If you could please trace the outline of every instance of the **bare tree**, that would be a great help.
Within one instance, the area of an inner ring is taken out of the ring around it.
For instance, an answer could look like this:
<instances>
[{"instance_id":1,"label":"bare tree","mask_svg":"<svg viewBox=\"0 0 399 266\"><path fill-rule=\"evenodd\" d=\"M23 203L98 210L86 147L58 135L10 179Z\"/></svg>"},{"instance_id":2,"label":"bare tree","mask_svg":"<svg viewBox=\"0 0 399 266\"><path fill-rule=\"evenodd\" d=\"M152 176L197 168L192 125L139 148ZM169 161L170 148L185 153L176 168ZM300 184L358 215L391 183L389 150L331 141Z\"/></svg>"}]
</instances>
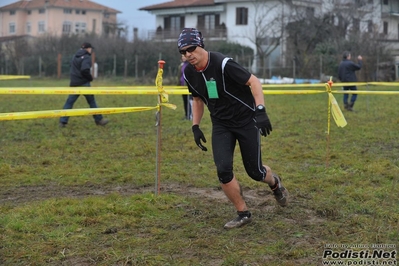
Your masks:
<instances>
[{"instance_id":1,"label":"bare tree","mask_svg":"<svg viewBox=\"0 0 399 266\"><path fill-rule=\"evenodd\" d=\"M361 72L362 76L361 80L371 80L377 64L375 54L385 59L389 52L388 47L381 40L381 35L373 22L373 12L378 9L375 5L369 1L350 1L343 0L330 5L325 5L323 12L316 13L308 12L312 9L305 10L305 12L298 7L294 7L295 11L290 23L287 25L288 45L289 56L294 59L299 76L318 78L322 71L335 76L342 52L346 50L350 51L356 54L360 54L364 55L365 66ZM316 66L320 66L320 71L317 71Z\"/></svg>"},{"instance_id":2,"label":"bare tree","mask_svg":"<svg viewBox=\"0 0 399 266\"><path fill-rule=\"evenodd\" d=\"M3 43L2 53L5 59L8 63L8 66L10 73L14 72L13 69L19 75L24 74L24 58L29 55L29 51L28 38L27 36L19 36Z\"/></svg>"},{"instance_id":3,"label":"bare tree","mask_svg":"<svg viewBox=\"0 0 399 266\"><path fill-rule=\"evenodd\" d=\"M254 6L255 14L250 20L253 26L253 31L247 33L244 37L256 46L257 69L262 66L265 73L266 64L268 57L279 47L284 34L284 29L286 22L286 3L290 1L280 0L275 1L259 0L250 1Z\"/></svg>"}]
</instances>

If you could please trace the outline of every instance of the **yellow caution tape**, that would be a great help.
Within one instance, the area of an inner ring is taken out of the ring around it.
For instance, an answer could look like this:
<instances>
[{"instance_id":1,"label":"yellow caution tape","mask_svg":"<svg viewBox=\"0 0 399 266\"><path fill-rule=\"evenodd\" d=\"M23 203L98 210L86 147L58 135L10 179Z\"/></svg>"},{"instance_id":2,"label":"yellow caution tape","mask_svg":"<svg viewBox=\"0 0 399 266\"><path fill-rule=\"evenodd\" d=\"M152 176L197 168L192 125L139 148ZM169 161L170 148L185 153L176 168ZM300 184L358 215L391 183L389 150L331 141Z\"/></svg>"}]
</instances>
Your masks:
<instances>
[{"instance_id":1,"label":"yellow caution tape","mask_svg":"<svg viewBox=\"0 0 399 266\"><path fill-rule=\"evenodd\" d=\"M112 95L110 94L119 95L158 95L160 91L153 86L148 88L132 89L134 87L128 87L131 89L126 89L126 87L115 87L113 90L108 87L87 88L81 87L66 87L44 88L24 88L20 87L12 88L0 88L0 94L71 94L79 94ZM263 90L263 93L268 95L275 94L310 94L325 93L325 90ZM351 93L377 95L377 94L384 95L398 95L399 91L361 91L359 90L353 91L335 90L330 93L344 94ZM180 95L191 93L186 89L164 89L164 86L161 91L165 99L167 99L167 94Z\"/></svg>"},{"instance_id":2,"label":"yellow caution tape","mask_svg":"<svg viewBox=\"0 0 399 266\"><path fill-rule=\"evenodd\" d=\"M173 104L167 103L163 103L160 105L167 107L171 109L176 110L177 106Z\"/></svg>"},{"instance_id":3,"label":"yellow caution tape","mask_svg":"<svg viewBox=\"0 0 399 266\"><path fill-rule=\"evenodd\" d=\"M344 83L335 83L333 84L337 87L352 86L366 86L370 84L366 82L346 82Z\"/></svg>"},{"instance_id":4,"label":"yellow caution tape","mask_svg":"<svg viewBox=\"0 0 399 266\"><path fill-rule=\"evenodd\" d=\"M331 79L329 82L325 84L326 90L328 94L329 98L329 109L331 104L331 112L335 122L336 123L338 127L345 127L347 124L347 122L335 98L331 92L332 85L333 83Z\"/></svg>"},{"instance_id":5,"label":"yellow caution tape","mask_svg":"<svg viewBox=\"0 0 399 266\"><path fill-rule=\"evenodd\" d=\"M269 90L265 91L264 89L263 93L266 94L310 94L325 93L325 91L317 90Z\"/></svg>"},{"instance_id":6,"label":"yellow caution tape","mask_svg":"<svg viewBox=\"0 0 399 266\"><path fill-rule=\"evenodd\" d=\"M399 95L399 91L365 91L351 90L348 90L344 91L332 91L333 93L344 94L359 94L368 95L366 94L375 95Z\"/></svg>"},{"instance_id":7,"label":"yellow caution tape","mask_svg":"<svg viewBox=\"0 0 399 266\"><path fill-rule=\"evenodd\" d=\"M390 86L397 87L399 86L399 82L369 82L368 85L383 86Z\"/></svg>"},{"instance_id":8,"label":"yellow caution tape","mask_svg":"<svg viewBox=\"0 0 399 266\"><path fill-rule=\"evenodd\" d=\"M163 84L162 86L163 80L163 66L165 63L165 61L161 60L158 61L159 65L158 72L157 74L155 83L157 87L160 99L160 102L165 103L169 102L168 101L168 95L163 88Z\"/></svg>"},{"instance_id":9,"label":"yellow caution tape","mask_svg":"<svg viewBox=\"0 0 399 266\"><path fill-rule=\"evenodd\" d=\"M6 113L0 114L0 120L16 120L21 119L44 118L67 116L78 116L98 114L111 114L142 111L157 109L159 110L162 105L171 109L175 110L177 105L168 104L168 94L174 94L179 95L186 94L190 94L186 86L163 86L162 83L163 68L160 67L157 74L156 81L156 86L128 86L106 87L66 87L32 88L24 88L20 87L14 88L0 88L0 94L86 94L107 95L111 94L122 95L132 94L149 95L159 95L159 104L155 107L134 107L112 108L96 108L68 110L38 111L14 113ZM331 105L332 116L339 127L343 127L347 125L346 120L333 94L333 93L342 94L350 93L363 94L398 95L399 91L350 91L338 90L332 91L332 80L324 84L272 84L262 85L264 94L314 94L327 92L329 97L329 113ZM371 85L398 86L399 84L390 82L383 83L379 82L363 83L335 83L335 85L355 86ZM266 90L272 88L284 88L319 87L324 85L327 90ZM11 79L20 78L30 78L30 76L6 76L2 75L0 79L7 77Z\"/></svg>"},{"instance_id":10,"label":"yellow caution tape","mask_svg":"<svg viewBox=\"0 0 399 266\"><path fill-rule=\"evenodd\" d=\"M338 127L345 127L347 124L347 122L336 100L332 93L328 93L331 106L332 106L332 115Z\"/></svg>"},{"instance_id":11,"label":"yellow caution tape","mask_svg":"<svg viewBox=\"0 0 399 266\"><path fill-rule=\"evenodd\" d=\"M83 94L94 94L99 95L103 94L105 95L114 94L118 95L119 94L142 94L140 95L151 94L156 95L159 93L157 89L147 90L149 89L141 90L114 89L109 89L109 87L103 87L107 89L103 89L101 88L91 89L83 87L66 87L44 88L20 88L0 88L0 94Z\"/></svg>"},{"instance_id":12,"label":"yellow caution tape","mask_svg":"<svg viewBox=\"0 0 399 266\"><path fill-rule=\"evenodd\" d=\"M159 106L154 107L131 107L109 108L94 108L72 109L53 110L41 111L20 112L8 113L0 113L0 121L9 120L37 119L38 118L53 118L65 116L80 116L100 114L114 114L132 112L136 112L154 110L159 108ZM172 104L160 104L165 106L174 110L176 109L176 106Z\"/></svg>"},{"instance_id":13,"label":"yellow caution tape","mask_svg":"<svg viewBox=\"0 0 399 266\"><path fill-rule=\"evenodd\" d=\"M0 80L8 80L23 79L30 79L31 77L32 76L24 75L0 75Z\"/></svg>"},{"instance_id":14,"label":"yellow caution tape","mask_svg":"<svg viewBox=\"0 0 399 266\"><path fill-rule=\"evenodd\" d=\"M266 94L310 94L325 93L325 90L263 90L263 93ZM186 94L190 94L190 93L186 88L185 90L181 89L167 89L167 93L170 94L179 95Z\"/></svg>"}]
</instances>

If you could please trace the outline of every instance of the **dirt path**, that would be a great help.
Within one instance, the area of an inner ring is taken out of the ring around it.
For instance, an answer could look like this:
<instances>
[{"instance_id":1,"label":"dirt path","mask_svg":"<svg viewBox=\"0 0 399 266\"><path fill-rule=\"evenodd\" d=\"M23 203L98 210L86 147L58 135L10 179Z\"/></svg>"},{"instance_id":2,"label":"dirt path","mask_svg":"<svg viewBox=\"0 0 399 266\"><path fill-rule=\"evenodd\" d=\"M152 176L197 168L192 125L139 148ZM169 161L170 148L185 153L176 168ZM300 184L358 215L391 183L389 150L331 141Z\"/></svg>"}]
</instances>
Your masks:
<instances>
[{"instance_id":1,"label":"dirt path","mask_svg":"<svg viewBox=\"0 0 399 266\"><path fill-rule=\"evenodd\" d=\"M28 202L44 200L52 198L62 198L66 197L75 198L82 198L87 196L100 195L107 195L113 193L117 193L126 196L151 192L154 192L155 188L153 186L139 187L127 184L122 186L104 185L87 184L83 186L62 186L51 183L47 185L37 186L22 186L13 188L9 188L5 190L0 189L0 204L7 204L16 205ZM223 192L220 188L199 188L185 185L175 184L163 184L160 193L175 193L184 196L192 196L205 197L210 199L227 200ZM247 200L256 202L260 204L273 195L264 191L248 189L244 188L244 195Z\"/></svg>"}]
</instances>

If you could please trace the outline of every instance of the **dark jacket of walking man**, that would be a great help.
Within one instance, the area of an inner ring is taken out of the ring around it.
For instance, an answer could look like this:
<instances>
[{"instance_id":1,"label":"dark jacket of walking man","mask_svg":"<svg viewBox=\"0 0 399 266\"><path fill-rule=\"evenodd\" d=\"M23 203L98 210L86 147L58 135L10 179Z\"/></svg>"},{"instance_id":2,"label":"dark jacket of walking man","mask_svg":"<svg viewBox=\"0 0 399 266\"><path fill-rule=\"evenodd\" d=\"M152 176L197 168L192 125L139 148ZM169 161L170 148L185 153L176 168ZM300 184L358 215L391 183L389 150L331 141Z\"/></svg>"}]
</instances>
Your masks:
<instances>
[{"instance_id":1,"label":"dark jacket of walking man","mask_svg":"<svg viewBox=\"0 0 399 266\"><path fill-rule=\"evenodd\" d=\"M226 229L236 228L251 222L252 218L242 194L241 188L233 170L233 157L236 144L238 141L242 159L246 172L253 180L267 184L273 192L275 198L280 206L286 206L288 193L282 184L280 177L273 172L269 166L262 164L261 153L261 135L266 136L272 132L272 126L266 112L262 87L259 79L230 58L218 52L209 52L204 49L202 34L196 28L184 28L178 39L178 48L180 53L184 55L189 63L184 72L184 77L189 90L193 96L193 121L192 129L197 146L203 150L208 151L202 142L206 142L205 136L200 128L200 123L204 113L204 105L208 107L212 125L212 142L213 158L216 166L217 174L222 189L227 197L236 209L238 216L224 225Z\"/></svg>"},{"instance_id":2,"label":"dark jacket of walking man","mask_svg":"<svg viewBox=\"0 0 399 266\"><path fill-rule=\"evenodd\" d=\"M91 86L90 82L94 80L91 74L91 64L92 66L91 57L92 49L94 49L90 43L84 42L74 56L71 62L70 73L70 87L89 87ZM74 104L80 95L78 94L76 95L69 95L64 105L63 109L72 109ZM104 126L108 123L108 119L103 119L103 117L100 113L99 115L93 115L94 120L96 125ZM88 104L89 104L90 108L98 108L94 95L84 95ZM61 117L59 123L60 127L65 127L68 123L69 117Z\"/></svg>"},{"instance_id":3,"label":"dark jacket of walking man","mask_svg":"<svg viewBox=\"0 0 399 266\"><path fill-rule=\"evenodd\" d=\"M338 73L338 77L341 82L357 82L357 79L355 71L360 70L362 66L362 57L360 54L358 57L358 64L357 64L352 61L351 60L351 56L350 52L346 51L343 54L343 59L340 64L339 66ZM349 94L344 94L343 100L344 104L344 108L349 111L353 111L354 104L357 99L357 94L352 94L350 102L348 102L349 96ZM346 90L352 90L356 91L358 87L354 86L344 86L343 89Z\"/></svg>"}]
</instances>

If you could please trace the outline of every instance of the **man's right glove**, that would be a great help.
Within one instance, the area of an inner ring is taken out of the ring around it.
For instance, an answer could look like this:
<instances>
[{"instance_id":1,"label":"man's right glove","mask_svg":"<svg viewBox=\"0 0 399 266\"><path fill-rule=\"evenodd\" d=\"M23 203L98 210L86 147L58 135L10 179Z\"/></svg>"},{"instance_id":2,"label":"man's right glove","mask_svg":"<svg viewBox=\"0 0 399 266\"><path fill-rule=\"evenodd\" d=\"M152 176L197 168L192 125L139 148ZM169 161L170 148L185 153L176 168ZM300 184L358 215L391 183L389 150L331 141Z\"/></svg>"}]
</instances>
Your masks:
<instances>
[{"instance_id":1,"label":"man's right glove","mask_svg":"<svg viewBox=\"0 0 399 266\"><path fill-rule=\"evenodd\" d=\"M207 151L207 148L201 144L201 139L205 144L206 142L206 141L205 137L203 133L199 127L199 125L193 125L192 127L192 131L194 135L194 138L195 142L199 148L200 148L204 151Z\"/></svg>"},{"instance_id":2,"label":"man's right glove","mask_svg":"<svg viewBox=\"0 0 399 266\"><path fill-rule=\"evenodd\" d=\"M262 136L266 136L270 134L272 130L272 126L270 121L267 115L265 107L262 105L258 105L256 108L255 112L256 126L259 130Z\"/></svg>"}]
</instances>

